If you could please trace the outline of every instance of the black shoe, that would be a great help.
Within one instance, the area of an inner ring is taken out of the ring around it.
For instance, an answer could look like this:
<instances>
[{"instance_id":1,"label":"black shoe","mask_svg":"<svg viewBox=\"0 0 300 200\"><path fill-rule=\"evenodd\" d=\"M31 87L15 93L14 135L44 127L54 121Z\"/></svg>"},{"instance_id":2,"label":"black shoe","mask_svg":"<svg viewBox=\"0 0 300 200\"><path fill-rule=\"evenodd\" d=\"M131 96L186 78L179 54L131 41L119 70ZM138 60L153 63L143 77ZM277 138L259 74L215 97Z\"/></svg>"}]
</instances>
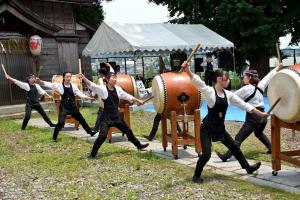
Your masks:
<instances>
[{"instance_id":1,"label":"black shoe","mask_svg":"<svg viewBox=\"0 0 300 200\"><path fill-rule=\"evenodd\" d=\"M192 181L195 183L202 184L203 183L203 179L200 177L193 176Z\"/></svg>"},{"instance_id":2,"label":"black shoe","mask_svg":"<svg viewBox=\"0 0 300 200\"><path fill-rule=\"evenodd\" d=\"M139 148L138 149L138 150L142 150L148 147L149 145L149 143L145 143L147 144L141 144Z\"/></svg>"},{"instance_id":3,"label":"black shoe","mask_svg":"<svg viewBox=\"0 0 300 200\"><path fill-rule=\"evenodd\" d=\"M145 138L149 141L152 141L154 139L152 137L148 136L142 136Z\"/></svg>"},{"instance_id":4,"label":"black shoe","mask_svg":"<svg viewBox=\"0 0 300 200\"><path fill-rule=\"evenodd\" d=\"M53 142L57 143L58 142L57 139L52 139Z\"/></svg>"},{"instance_id":5,"label":"black shoe","mask_svg":"<svg viewBox=\"0 0 300 200\"><path fill-rule=\"evenodd\" d=\"M248 174L252 174L254 171L258 170L261 165L261 162L259 162L253 165L249 165L248 169L247 167L246 170Z\"/></svg>"},{"instance_id":6,"label":"black shoe","mask_svg":"<svg viewBox=\"0 0 300 200\"><path fill-rule=\"evenodd\" d=\"M91 136L92 137L98 132L93 130L91 130L93 131L89 133Z\"/></svg>"},{"instance_id":7,"label":"black shoe","mask_svg":"<svg viewBox=\"0 0 300 200\"><path fill-rule=\"evenodd\" d=\"M228 158L226 154L222 154L218 152L216 152L217 156L224 162L226 162Z\"/></svg>"},{"instance_id":8,"label":"black shoe","mask_svg":"<svg viewBox=\"0 0 300 200\"><path fill-rule=\"evenodd\" d=\"M90 154L87 158L90 160L95 159L95 156Z\"/></svg>"}]
</instances>

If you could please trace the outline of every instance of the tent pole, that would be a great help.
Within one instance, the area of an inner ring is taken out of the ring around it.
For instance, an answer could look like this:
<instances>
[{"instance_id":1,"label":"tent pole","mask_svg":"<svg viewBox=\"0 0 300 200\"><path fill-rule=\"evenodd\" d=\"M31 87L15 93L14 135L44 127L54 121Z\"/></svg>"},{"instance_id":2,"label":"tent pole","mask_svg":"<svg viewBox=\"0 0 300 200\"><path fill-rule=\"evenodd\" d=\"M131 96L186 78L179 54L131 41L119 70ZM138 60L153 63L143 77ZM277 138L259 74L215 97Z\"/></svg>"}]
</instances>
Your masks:
<instances>
[{"instance_id":1,"label":"tent pole","mask_svg":"<svg viewBox=\"0 0 300 200\"><path fill-rule=\"evenodd\" d=\"M127 70L126 57L124 57L125 69L125 74L127 74Z\"/></svg>"},{"instance_id":2,"label":"tent pole","mask_svg":"<svg viewBox=\"0 0 300 200\"><path fill-rule=\"evenodd\" d=\"M142 68L143 78L145 78L145 74L144 65L144 57L142 55Z\"/></svg>"},{"instance_id":3,"label":"tent pole","mask_svg":"<svg viewBox=\"0 0 300 200\"><path fill-rule=\"evenodd\" d=\"M133 65L134 69L134 73L136 76L136 51L134 51L133 59L134 61L134 67Z\"/></svg>"},{"instance_id":4,"label":"tent pole","mask_svg":"<svg viewBox=\"0 0 300 200\"><path fill-rule=\"evenodd\" d=\"M233 46L233 64L234 72L236 73L235 59L235 51Z\"/></svg>"}]
</instances>

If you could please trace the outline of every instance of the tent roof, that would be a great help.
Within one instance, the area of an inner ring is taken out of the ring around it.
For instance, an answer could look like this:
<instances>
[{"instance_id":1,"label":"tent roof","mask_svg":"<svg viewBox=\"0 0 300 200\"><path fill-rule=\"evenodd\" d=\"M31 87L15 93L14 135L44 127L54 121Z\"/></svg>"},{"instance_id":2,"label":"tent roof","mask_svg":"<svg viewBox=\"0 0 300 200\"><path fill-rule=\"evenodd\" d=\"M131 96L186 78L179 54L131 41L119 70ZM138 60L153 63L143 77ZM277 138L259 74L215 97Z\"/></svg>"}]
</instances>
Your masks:
<instances>
[{"instance_id":1,"label":"tent roof","mask_svg":"<svg viewBox=\"0 0 300 200\"><path fill-rule=\"evenodd\" d=\"M175 51L179 49L182 50L190 50L195 47L196 43L200 43L200 49L205 50L224 49L234 47L233 43L204 26L200 24L163 24L159 23L149 24L134 24L110 22L103 22L98 29L88 44L83 51L83 55L95 57L105 54L129 54L137 51L146 52Z\"/></svg>"}]
</instances>

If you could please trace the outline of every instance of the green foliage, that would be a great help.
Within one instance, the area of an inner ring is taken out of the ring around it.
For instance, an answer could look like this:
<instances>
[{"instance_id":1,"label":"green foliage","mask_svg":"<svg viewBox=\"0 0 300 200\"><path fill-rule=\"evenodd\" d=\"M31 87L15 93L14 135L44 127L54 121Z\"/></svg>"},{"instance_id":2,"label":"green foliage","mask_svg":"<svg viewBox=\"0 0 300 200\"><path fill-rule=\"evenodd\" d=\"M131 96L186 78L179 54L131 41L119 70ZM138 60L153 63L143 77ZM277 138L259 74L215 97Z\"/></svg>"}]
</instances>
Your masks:
<instances>
[{"instance_id":1,"label":"green foliage","mask_svg":"<svg viewBox=\"0 0 300 200\"><path fill-rule=\"evenodd\" d=\"M172 23L189 23L193 24L200 23L205 25L233 42L236 48L237 64L241 66L245 60L249 60L252 67L257 69L264 74L268 71L270 54L275 54L275 43L279 41L279 37L284 36L288 33L292 33L292 43L300 42L300 24L299 15L300 5L298 1L284 0L278 1L268 0L264 1L252 0L191 0L148 0L157 4L167 5L171 17L173 17Z\"/></svg>"},{"instance_id":2,"label":"green foliage","mask_svg":"<svg viewBox=\"0 0 300 200\"><path fill-rule=\"evenodd\" d=\"M82 6L80 7L76 10L77 16L77 20L80 21L81 21L95 28L97 28L102 22L104 18L103 7L102 9L101 1L97 1L91 5Z\"/></svg>"}]
</instances>

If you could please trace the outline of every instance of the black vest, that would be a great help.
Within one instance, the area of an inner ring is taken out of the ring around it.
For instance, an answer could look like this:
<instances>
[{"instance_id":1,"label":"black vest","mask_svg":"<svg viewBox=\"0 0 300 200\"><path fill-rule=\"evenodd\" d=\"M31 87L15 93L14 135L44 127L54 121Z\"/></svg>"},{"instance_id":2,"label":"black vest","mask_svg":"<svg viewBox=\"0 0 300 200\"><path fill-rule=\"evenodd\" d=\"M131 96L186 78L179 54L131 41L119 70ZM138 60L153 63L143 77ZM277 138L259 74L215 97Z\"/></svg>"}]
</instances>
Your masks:
<instances>
[{"instance_id":1,"label":"black vest","mask_svg":"<svg viewBox=\"0 0 300 200\"><path fill-rule=\"evenodd\" d=\"M65 87L64 83L63 85L62 83L64 91L63 95L61 95L61 110L67 114L70 113L78 112L78 108L76 106L75 101L75 97L72 86L70 83L70 87Z\"/></svg>"},{"instance_id":2,"label":"black vest","mask_svg":"<svg viewBox=\"0 0 300 200\"><path fill-rule=\"evenodd\" d=\"M104 106L104 117L105 121L109 124L113 124L118 122L121 120L119 110L119 98L115 87L112 91L106 86L108 93L108 98L104 100L103 98Z\"/></svg>"},{"instance_id":3,"label":"black vest","mask_svg":"<svg viewBox=\"0 0 300 200\"><path fill-rule=\"evenodd\" d=\"M213 142L214 141L219 141L224 139L225 128L225 124L224 124L226 112L228 107L228 103L226 94L224 90L223 89L224 94L224 98L219 97L217 94L216 90L214 88L216 99L215 105L211 108L208 107L208 113L204 119L203 120L203 128L207 128L208 131L211 136Z\"/></svg>"},{"instance_id":4,"label":"black vest","mask_svg":"<svg viewBox=\"0 0 300 200\"><path fill-rule=\"evenodd\" d=\"M27 91L27 104L28 104L32 106L36 105L40 105L39 100L39 96L38 91L35 84L31 85L30 83L29 85L30 89L31 90Z\"/></svg>"}]
</instances>

